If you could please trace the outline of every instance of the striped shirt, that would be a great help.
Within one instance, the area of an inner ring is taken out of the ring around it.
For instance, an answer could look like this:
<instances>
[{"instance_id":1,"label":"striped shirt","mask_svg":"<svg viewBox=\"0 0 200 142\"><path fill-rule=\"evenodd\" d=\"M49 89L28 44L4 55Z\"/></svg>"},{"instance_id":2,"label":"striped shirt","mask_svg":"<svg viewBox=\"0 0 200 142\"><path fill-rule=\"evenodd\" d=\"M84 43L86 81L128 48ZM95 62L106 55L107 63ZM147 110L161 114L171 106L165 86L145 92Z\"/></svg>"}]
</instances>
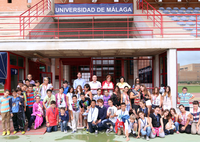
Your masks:
<instances>
[{"instance_id":1,"label":"striped shirt","mask_svg":"<svg viewBox=\"0 0 200 142\"><path fill-rule=\"evenodd\" d=\"M192 110L191 108L190 112L193 116L193 122L198 122L200 113L200 108L198 108L198 109L195 113L193 108Z\"/></svg>"},{"instance_id":2,"label":"striped shirt","mask_svg":"<svg viewBox=\"0 0 200 142\"><path fill-rule=\"evenodd\" d=\"M9 100L11 98L9 95L6 99L5 97L0 98L1 109L1 113L9 112L10 111Z\"/></svg>"},{"instance_id":3,"label":"striped shirt","mask_svg":"<svg viewBox=\"0 0 200 142\"><path fill-rule=\"evenodd\" d=\"M26 97L27 95L27 104L29 108L32 108L35 101L34 100L34 92L32 91L33 92L27 93ZM29 94L29 95L28 96L28 94Z\"/></svg>"},{"instance_id":4,"label":"striped shirt","mask_svg":"<svg viewBox=\"0 0 200 142\"><path fill-rule=\"evenodd\" d=\"M184 93L180 93L178 96L180 99L180 104L184 105L184 107L189 107L189 99L192 98L193 95L189 93L183 94Z\"/></svg>"}]
</instances>

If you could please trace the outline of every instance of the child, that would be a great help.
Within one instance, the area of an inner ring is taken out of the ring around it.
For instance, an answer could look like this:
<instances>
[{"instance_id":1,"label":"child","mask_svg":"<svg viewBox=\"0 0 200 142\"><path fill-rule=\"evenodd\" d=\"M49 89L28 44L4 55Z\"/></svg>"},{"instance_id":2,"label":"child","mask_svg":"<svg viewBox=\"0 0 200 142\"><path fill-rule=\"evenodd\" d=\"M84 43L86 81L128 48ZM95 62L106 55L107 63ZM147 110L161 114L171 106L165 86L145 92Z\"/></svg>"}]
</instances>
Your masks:
<instances>
[{"instance_id":1,"label":"child","mask_svg":"<svg viewBox=\"0 0 200 142\"><path fill-rule=\"evenodd\" d=\"M169 110L164 110L163 115L163 119L162 117L163 123L163 129L165 133L165 135L174 134L174 131L175 127L172 123L172 120L170 119Z\"/></svg>"},{"instance_id":2,"label":"child","mask_svg":"<svg viewBox=\"0 0 200 142\"><path fill-rule=\"evenodd\" d=\"M136 137L136 133L135 133L137 129L137 125L136 116L133 114L131 114L129 119L125 121L125 133L126 141L127 141L131 140L129 139L129 135L131 132L131 130L133 130L133 134L135 138Z\"/></svg>"},{"instance_id":3,"label":"child","mask_svg":"<svg viewBox=\"0 0 200 142\"><path fill-rule=\"evenodd\" d=\"M59 116L59 112L57 108L56 107L56 103L55 101L51 101L50 107L47 109L46 114L46 119L47 131L48 133L53 131L57 131L58 130ZM65 112L64 108L63 111ZM63 112L62 113L63 115Z\"/></svg>"},{"instance_id":4,"label":"child","mask_svg":"<svg viewBox=\"0 0 200 142\"><path fill-rule=\"evenodd\" d=\"M18 82L17 88L21 88L23 86L23 82L24 81L20 80Z\"/></svg>"},{"instance_id":5,"label":"child","mask_svg":"<svg viewBox=\"0 0 200 142\"><path fill-rule=\"evenodd\" d=\"M32 112L34 102L34 98L33 85L31 85L33 84L29 85L28 90L26 94L27 100L27 106L28 104L30 114L32 114L33 110Z\"/></svg>"},{"instance_id":6,"label":"child","mask_svg":"<svg viewBox=\"0 0 200 142\"><path fill-rule=\"evenodd\" d=\"M31 127L33 123L34 121L35 123L34 129L36 129L42 125L43 121L43 114L44 116L42 101L40 101L40 96L36 96L35 99L36 101L33 105L33 112L31 118L29 122L27 131L30 131Z\"/></svg>"},{"instance_id":7,"label":"child","mask_svg":"<svg viewBox=\"0 0 200 142\"><path fill-rule=\"evenodd\" d=\"M67 95L69 87L68 85L68 81L66 79L64 82L63 80L63 84L64 92L62 92L66 95Z\"/></svg>"},{"instance_id":8,"label":"child","mask_svg":"<svg viewBox=\"0 0 200 142\"><path fill-rule=\"evenodd\" d=\"M130 99L128 94L129 88L128 86L125 86L122 94L121 95L121 104L122 102L126 104L126 109L129 113L129 109L130 110L132 106L130 104Z\"/></svg>"},{"instance_id":9,"label":"child","mask_svg":"<svg viewBox=\"0 0 200 142\"><path fill-rule=\"evenodd\" d=\"M103 126L102 121L106 119L107 115L107 109L104 105L104 103L102 99L98 99L97 102L99 105L97 107L99 112L98 115L96 125L97 123L98 129L99 131L103 130Z\"/></svg>"},{"instance_id":10,"label":"child","mask_svg":"<svg viewBox=\"0 0 200 142\"><path fill-rule=\"evenodd\" d=\"M115 130L114 127L115 129L115 124L117 119L116 116L113 115L117 112L117 108L113 105L113 103L112 99L109 99L108 101L109 107L107 111L107 113L108 119L103 120L102 122L103 126L107 129L106 132L106 133L110 133L112 130L108 124L107 126L107 123L111 123L113 128L113 130Z\"/></svg>"},{"instance_id":11,"label":"child","mask_svg":"<svg viewBox=\"0 0 200 142\"><path fill-rule=\"evenodd\" d=\"M98 88L97 91L97 95L94 95L93 99L96 101L97 105L98 105L97 101L98 99L102 99L102 101L104 97L105 96L101 95L101 88Z\"/></svg>"},{"instance_id":12,"label":"child","mask_svg":"<svg viewBox=\"0 0 200 142\"><path fill-rule=\"evenodd\" d=\"M72 113L71 117L72 121L72 131L73 129L72 133L78 132L77 131L77 127L79 116L80 109L79 106L79 102L77 100L77 96L75 95L73 95L72 99L73 101L70 108L71 108Z\"/></svg>"},{"instance_id":13,"label":"child","mask_svg":"<svg viewBox=\"0 0 200 142\"><path fill-rule=\"evenodd\" d=\"M74 88L73 87L69 87L68 92L66 96L67 107L70 109L68 109L69 113L69 117L70 115L69 120L69 124L68 124L71 128L71 120L72 110L71 112L72 108L70 108L73 101L72 102L72 97L74 94Z\"/></svg>"},{"instance_id":14,"label":"child","mask_svg":"<svg viewBox=\"0 0 200 142\"><path fill-rule=\"evenodd\" d=\"M151 118L147 117L145 117L145 113L143 111L139 111L138 113L139 117L138 124L138 134L137 138L140 138L140 133L143 139L145 135L146 136L146 140L148 141L151 133Z\"/></svg>"},{"instance_id":15,"label":"child","mask_svg":"<svg viewBox=\"0 0 200 142\"><path fill-rule=\"evenodd\" d=\"M11 115L13 122L14 131L13 134L15 134L20 130L21 130L21 133L24 134L25 134L24 125L24 119L23 115L24 109L23 107L24 103L22 98L18 97L17 96L17 92L18 91L14 90L12 92L13 97L9 100L10 110ZM19 127L20 125L20 128Z\"/></svg>"},{"instance_id":16,"label":"child","mask_svg":"<svg viewBox=\"0 0 200 142\"><path fill-rule=\"evenodd\" d=\"M137 113L141 111L144 112L145 116L145 117L149 117L150 111L146 106L145 102L142 100L138 103L140 104L140 109L139 107Z\"/></svg>"},{"instance_id":17,"label":"child","mask_svg":"<svg viewBox=\"0 0 200 142\"><path fill-rule=\"evenodd\" d=\"M153 89L152 98L151 96L152 109L153 109L157 106L159 106L161 109L162 103L161 105L162 101L161 103L162 99L162 97L159 93L159 89L160 88L156 87Z\"/></svg>"},{"instance_id":18,"label":"child","mask_svg":"<svg viewBox=\"0 0 200 142\"><path fill-rule=\"evenodd\" d=\"M80 101L81 99L80 95L83 91L81 85L78 85L76 89L75 94L77 96L77 100Z\"/></svg>"},{"instance_id":19,"label":"child","mask_svg":"<svg viewBox=\"0 0 200 142\"><path fill-rule=\"evenodd\" d=\"M27 79L26 78L25 83L28 87L30 85L30 81Z\"/></svg>"},{"instance_id":20,"label":"child","mask_svg":"<svg viewBox=\"0 0 200 142\"><path fill-rule=\"evenodd\" d=\"M56 96L52 95L52 90L48 89L47 91L47 95L44 99L43 102L43 106L45 109L46 110L51 106L51 102L54 101L55 101L55 97Z\"/></svg>"},{"instance_id":21,"label":"child","mask_svg":"<svg viewBox=\"0 0 200 142\"><path fill-rule=\"evenodd\" d=\"M110 96L108 90L104 90L104 94L103 98L104 102L104 106L108 109L109 105L108 106L108 101L110 98Z\"/></svg>"},{"instance_id":22,"label":"child","mask_svg":"<svg viewBox=\"0 0 200 142\"><path fill-rule=\"evenodd\" d=\"M2 125L3 131L2 135L4 136L7 135L5 134L10 135L10 111L9 100L11 97L9 95L10 91L9 90L5 90L4 92L4 96L0 98L1 109ZM6 126L7 124L7 128ZM7 129L7 133L6 131Z\"/></svg>"},{"instance_id":23,"label":"child","mask_svg":"<svg viewBox=\"0 0 200 142\"><path fill-rule=\"evenodd\" d=\"M40 91L41 92L40 82L37 80L35 82L35 86L33 87L34 95L37 96L41 97Z\"/></svg>"},{"instance_id":24,"label":"child","mask_svg":"<svg viewBox=\"0 0 200 142\"><path fill-rule=\"evenodd\" d=\"M170 111L170 117L172 120L172 124L175 125L177 135L178 133L179 135L179 127L178 116L175 109L173 108L171 108Z\"/></svg>"},{"instance_id":25,"label":"child","mask_svg":"<svg viewBox=\"0 0 200 142\"><path fill-rule=\"evenodd\" d=\"M88 114L87 120L89 128L90 133L96 132L95 133L95 134L99 134L98 133L97 123L96 123L99 111L97 107L95 107L96 105L96 101L94 100L91 101L91 106L89 110L86 111Z\"/></svg>"},{"instance_id":26,"label":"child","mask_svg":"<svg viewBox=\"0 0 200 142\"><path fill-rule=\"evenodd\" d=\"M167 109L169 110L174 107L171 105L173 105L172 101L171 90L169 86L168 85L165 89L165 91L163 95L163 110L166 110Z\"/></svg>"},{"instance_id":27,"label":"child","mask_svg":"<svg viewBox=\"0 0 200 142\"><path fill-rule=\"evenodd\" d=\"M59 90L59 94L58 92L55 96L57 109L58 108L60 111L60 108L64 108L67 109L66 97L67 96L63 93L64 89L62 86Z\"/></svg>"},{"instance_id":28,"label":"child","mask_svg":"<svg viewBox=\"0 0 200 142\"><path fill-rule=\"evenodd\" d=\"M141 99L140 93L137 91L140 89L140 85L138 84L136 84L134 89L133 90L129 90L128 93L128 94L130 97L133 110L133 112L136 116L138 108L140 107L139 104L139 103Z\"/></svg>"},{"instance_id":29,"label":"child","mask_svg":"<svg viewBox=\"0 0 200 142\"><path fill-rule=\"evenodd\" d=\"M114 115L117 116L117 120L115 124L115 133L119 135L121 135L122 131L124 135L125 133L125 126L124 125L125 121L123 121L126 117L127 118L128 115L129 117L129 113L126 109L126 104L125 103L121 103L121 109L117 111ZM123 120L122 119L123 117Z\"/></svg>"},{"instance_id":30,"label":"child","mask_svg":"<svg viewBox=\"0 0 200 142\"><path fill-rule=\"evenodd\" d=\"M183 87L182 89L182 93L178 94L178 96L180 100L180 104L182 104L185 108L186 111L190 111L189 103L190 99L191 101L195 96L189 93L186 92L188 91L187 87Z\"/></svg>"},{"instance_id":31,"label":"child","mask_svg":"<svg viewBox=\"0 0 200 142\"><path fill-rule=\"evenodd\" d=\"M69 118L69 116L68 111L64 111L66 110L64 106L63 108L60 109L59 117L59 121L61 124L61 132L67 133L67 125Z\"/></svg>"},{"instance_id":32,"label":"child","mask_svg":"<svg viewBox=\"0 0 200 142\"><path fill-rule=\"evenodd\" d=\"M199 102L197 101L193 101L193 110L190 111L191 115L192 118L193 116L193 120L191 126L191 134L195 135L196 134L200 135L199 123L200 123L199 119L200 113Z\"/></svg>"}]
</instances>

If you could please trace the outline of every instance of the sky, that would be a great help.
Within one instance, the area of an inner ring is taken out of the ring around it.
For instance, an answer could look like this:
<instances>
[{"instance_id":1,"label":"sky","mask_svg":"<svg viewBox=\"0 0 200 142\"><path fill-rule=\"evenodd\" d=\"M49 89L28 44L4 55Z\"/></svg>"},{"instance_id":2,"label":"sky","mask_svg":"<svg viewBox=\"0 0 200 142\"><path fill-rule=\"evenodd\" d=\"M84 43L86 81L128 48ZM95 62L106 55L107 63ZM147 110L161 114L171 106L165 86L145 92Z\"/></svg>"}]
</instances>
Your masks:
<instances>
[{"instance_id":1,"label":"sky","mask_svg":"<svg viewBox=\"0 0 200 142\"><path fill-rule=\"evenodd\" d=\"M178 51L177 54L177 62L180 63L180 66L194 63L200 63L200 51Z\"/></svg>"}]
</instances>

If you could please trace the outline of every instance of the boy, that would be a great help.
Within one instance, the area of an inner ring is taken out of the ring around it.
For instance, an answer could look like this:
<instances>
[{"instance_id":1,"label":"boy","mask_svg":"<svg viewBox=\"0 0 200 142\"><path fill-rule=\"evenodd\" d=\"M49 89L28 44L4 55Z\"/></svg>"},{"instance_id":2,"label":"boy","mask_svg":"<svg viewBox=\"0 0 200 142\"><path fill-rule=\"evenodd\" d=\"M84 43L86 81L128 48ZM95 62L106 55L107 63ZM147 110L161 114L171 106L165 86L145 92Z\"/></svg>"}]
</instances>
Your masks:
<instances>
[{"instance_id":1,"label":"boy","mask_svg":"<svg viewBox=\"0 0 200 142\"><path fill-rule=\"evenodd\" d=\"M41 92L40 83L37 79L35 82L35 86L33 87L34 95L37 96L41 97L40 90Z\"/></svg>"},{"instance_id":2,"label":"boy","mask_svg":"<svg viewBox=\"0 0 200 142\"><path fill-rule=\"evenodd\" d=\"M17 96L17 92L18 91L14 90L12 92L13 97L9 100L10 110L11 115L13 123L14 130L13 134L16 134L20 129L22 134L22 135L25 134L24 125L24 116L23 118L24 107L23 109L24 104L23 99ZM20 128L19 127L20 125Z\"/></svg>"},{"instance_id":3,"label":"boy","mask_svg":"<svg viewBox=\"0 0 200 142\"><path fill-rule=\"evenodd\" d=\"M59 121L61 125L61 132L67 133L67 124L69 120L69 116L68 111L65 111L65 107L64 107L60 109L59 117Z\"/></svg>"},{"instance_id":4,"label":"boy","mask_svg":"<svg viewBox=\"0 0 200 142\"><path fill-rule=\"evenodd\" d=\"M31 83L28 88L28 90L26 94L27 99L27 103L29 110L29 111L31 115L33 111L32 108L33 110L33 105L35 101L34 98L33 86Z\"/></svg>"},{"instance_id":5,"label":"boy","mask_svg":"<svg viewBox=\"0 0 200 142\"><path fill-rule=\"evenodd\" d=\"M88 115L87 120L89 128L90 133L96 132L94 133L97 134L98 134L97 125L97 121L96 123L99 111L98 108L94 107L96 106L96 101L94 100L91 101L91 106L89 110L87 110Z\"/></svg>"},{"instance_id":6,"label":"boy","mask_svg":"<svg viewBox=\"0 0 200 142\"><path fill-rule=\"evenodd\" d=\"M193 101L193 109L190 111L192 120L191 130L191 134L195 135L196 134L200 135L200 131L199 126L200 122L199 119L200 113L199 102L197 101Z\"/></svg>"},{"instance_id":7,"label":"boy","mask_svg":"<svg viewBox=\"0 0 200 142\"><path fill-rule=\"evenodd\" d=\"M113 128L113 130L115 130L114 127L115 129L115 124L117 119L115 115L113 115L117 112L117 108L113 105L113 103L112 99L109 99L108 101L109 107L107 111L107 113L108 119L103 120L103 122L102 122L104 127L107 129L106 132L107 133L111 132L112 130L108 124L107 126L107 123L111 123Z\"/></svg>"},{"instance_id":8,"label":"boy","mask_svg":"<svg viewBox=\"0 0 200 142\"><path fill-rule=\"evenodd\" d=\"M77 96L75 95L73 95L72 99L73 101L70 108L72 109L71 120L72 118L72 131L73 129L72 133L78 132L77 131L77 126L79 118L79 111L80 113L79 102L77 100Z\"/></svg>"},{"instance_id":9,"label":"boy","mask_svg":"<svg viewBox=\"0 0 200 142\"><path fill-rule=\"evenodd\" d=\"M52 90L48 89L47 91L47 95L44 99L43 101L43 105L46 111L51 105L51 101L55 101L55 97L56 96L52 95Z\"/></svg>"},{"instance_id":10,"label":"boy","mask_svg":"<svg viewBox=\"0 0 200 142\"><path fill-rule=\"evenodd\" d=\"M98 99L97 102L99 105L98 107L97 105L97 107L99 111L97 121L96 123L98 127L98 129L100 132L103 128L103 124L102 121L106 119L107 115L107 109L104 105L104 103L102 99Z\"/></svg>"},{"instance_id":11,"label":"boy","mask_svg":"<svg viewBox=\"0 0 200 142\"><path fill-rule=\"evenodd\" d=\"M58 130L59 116L59 112L57 108L56 107L56 103L55 101L51 101L50 107L47 109L46 114L46 118L47 132L57 131Z\"/></svg>"},{"instance_id":12,"label":"boy","mask_svg":"<svg viewBox=\"0 0 200 142\"><path fill-rule=\"evenodd\" d=\"M117 116L117 120L115 124L115 133L119 135L121 135L122 131L123 133L124 135L125 133L125 128L124 124L125 122L121 119L123 118L127 118L125 117L129 116L129 113L126 109L126 104L125 103L121 103L121 109L117 111L114 115L115 116Z\"/></svg>"},{"instance_id":13,"label":"boy","mask_svg":"<svg viewBox=\"0 0 200 142\"><path fill-rule=\"evenodd\" d=\"M110 96L108 90L104 90L104 94L103 98L104 102L104 106L108 109L109 105L108 106L108 101L110 98Z\"/></svg>"},{"instance_id":14,"label":"boy","mask_svg":"<svg viewBox=\"0 0 200 142\"><path fill-rule=\"evenodd\" d=\"M165 134L163 130L164 125L163 127L163 123L160 113L159 115L160 111L160 109L157 105L154 109L154 113L151 113L150 115L152 127L151 128L152 130L150 136L151 138L155 138L156 136L156 135L162 138L166 137L165 136Z\"/></svg>"},{"instance_id":15,"label":"boy","mask_svg":"<svg viewBox=\"0 0 200 142\"><path fill-rule=\"evenodd\" d=\"M195 96L189 93L186 92L188 91L187 87L183 87L182 89L182 93L178 94L178 96L180 100L180 104L182 104L185 108L186 111L190 111L189 103L190 99L191 101Z\"/></svg>"},{"instance_id":16,"label":"boy","mask_svg":"<svg viewBox=\"0 0 200 142\"><path fill-rule=\"evenodd\" d=\"M17 88L21 88L23 86L23 82L24 81L20 80L18 82Z\"/></svg>"},{"instance_id":17,"label":"boy","mask_svg":"<svg viewBox=\"0 0 200 142\"><path fill-rule=\"evenodd\" d=\"M132 129L133 131L134 138L135 136L136 138L136 134L134 132L136 132L137 128L137 126L136 115L132 114L131 113L129 120L125 122L125 137L127 138L126 141L127 141L131 140L129 139L129 135L131 132Z\"/></svg>"},{"instance_id":18,"label":"boy","mask_svg":"<svg viewBox=\"0 0 200 142\"><path fill-rule=\"evenodd\" d=\"M91 104L91 100L89 98L85 98L85 94L83 92L79 95L81 96L81 100L80 100L79 104L81 108L81 112L80 112L84 117L84 124L85 126L83 130L85 131L86 129L87 127L88 128L87 122L87 115L86 111L87 109ZM87 130L87 134L88 133L88 129Z\"/></svg>"},{"instance_id":19,"label":"boy","mask_svg":"<svg viewBox=\"0 0 200 142\"><path fill-rule=\"evenodd\" d=\"M25 83L28 87L30 85L30 81L27 79L26 78Z\"/></svg>"},{"instance_id":20,"label":"boy","mask_svg":"<svg viewBox=\"0 0 200 142\"><path fill-rule=\"evenodd\" d=\"M66 79L64 82L63 80L63 84L64 92L62 92L66 95L67 95L69 87L68 85L68 81Z\"/></svg>"},{"instance_id":21,"label":"boy","mask_svg":"<svg viewBox=\"0 0 200 142\"><path fill-rule=\"evenodd\" d=\"M0 98L1 109L2 123L3 132L2 135L4 136L7 135L5 134L10 135L10 111L9 100L11 97L9 95L10 91L9 90L5 90L4 92L4 96ZM6 130L6 128L7 129L7 133ZM7 128L6 127L7 124Z\"/></svg>"},{"instance_id":22,"label":"boy","mask_svg":"<svg viewBox=\"0 0 200 142\"><path fill-rule=\"evenodd\" d=\"M97 102L97 100L102 99L103 101L103 95L101 95L101 88L98 88L97 91L97 95L94 95L93 99ZM98 103L97 104L98 106Z\"/></svg>"}]
</instances>

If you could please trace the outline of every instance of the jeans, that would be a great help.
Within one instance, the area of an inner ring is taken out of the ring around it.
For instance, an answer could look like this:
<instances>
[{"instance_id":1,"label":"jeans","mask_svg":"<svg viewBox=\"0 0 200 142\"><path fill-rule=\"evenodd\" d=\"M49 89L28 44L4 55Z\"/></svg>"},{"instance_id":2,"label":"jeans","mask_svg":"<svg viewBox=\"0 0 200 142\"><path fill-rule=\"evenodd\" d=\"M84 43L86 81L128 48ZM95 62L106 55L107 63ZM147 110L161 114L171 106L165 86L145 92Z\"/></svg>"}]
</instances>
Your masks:
<instances>
[{"instance_id":1,"label":"jeans","mask_svg":"<svg viewBox=\"0 0 200 142\"><path fill-rule=\"evenodd\" d=\"M110 119L106 119L102 121L102 125L107 129L111 128L109 127L110 126L106 124L108 123L112 123L111 124L115 133L115 123L113 123Z\"/></svg>"},{"instance_id":2,"label":"jeans","mask_svg":"<svg viewBox=\"0 0 200 142\"><path fill-rule=\"evenodd\" d=\"M174 123L176 131L176 132L179 131L179 123L177 122Z\"/></svg>"},{"instance_id":3,"label":"jeans","mask_svg":"<svg viewBox=\"0 0 200 142\"><path fill-rule=\"evenodd\" d=\"M126 107L126 109L129 113L130 109L130 104L127 104Z\"/></svg>"},{"instance_id":4,"label":"jeans","mask_svg":"<svg viewBox=\"0 0 200 142\"><path fill-rule=\"evenodd\" d=\"M64 130L67 130L67 121L64 121L60 123L61 125L61 131L64 132Z\"/></svg>"},{"instance_id":5,"label":"jeans","mask_svg":"<svg viewBox=\"0 0 200 142\"><path fill-rule=\"evenodd\" d=\"M96 132L94 131L97 130L97 125L93 124L91 123L93 122L88 122L89 129L90 133Z\"/></svg>"},{"instance_id":6,"label":"jeans","mask_svg":"<svg viewBox=\"0 0 200 142\"><path fill-rule=\"evenodd\" d=\"M31 115L30 121L28 123L28 128L32 129L31 128L31 127L34 122L36 118L37 117L33 115L32 117Z\"/></svg>"},{"instance_id":7,"label":"jeans","mask_svg":"<svg viewBox=\"0 0 200 142\"><path fill-rule=\"evenodd\" d=\"M152 127L148 126L145 131L142 129L140 131L142 136L146 136L145 135L149 137L151 132L151 128Z\"/></svg>"},{"instance_id":8,"label":"jeans","mask_svg":"<svg viewBox=\"0 0 200 142\"><path fill-rule=\"evenodd\" d=\"M46 130L48 133L53 131L57 131L58 129L57 124L56 126L51 126L46 128L48 129Z\"/></svg>"},{"instance_id":9,"label":"jeans","mask_svg":"<svg viewBox=\"0 0 200 142\"><path fill-rule=\"evenodd\" d=\"M190 111L190 107L185 107L186 112L187 111Z\"/></svg>"},{"instance_id":10,"label":"jeans","mask_svg":"<svg viewBox=\"0 0 200 142\"><path fill-rule=\"evenodd\" d=\"M33 112L33 108L29 108L30 116Z\"/></svg>"}]
</instances>

